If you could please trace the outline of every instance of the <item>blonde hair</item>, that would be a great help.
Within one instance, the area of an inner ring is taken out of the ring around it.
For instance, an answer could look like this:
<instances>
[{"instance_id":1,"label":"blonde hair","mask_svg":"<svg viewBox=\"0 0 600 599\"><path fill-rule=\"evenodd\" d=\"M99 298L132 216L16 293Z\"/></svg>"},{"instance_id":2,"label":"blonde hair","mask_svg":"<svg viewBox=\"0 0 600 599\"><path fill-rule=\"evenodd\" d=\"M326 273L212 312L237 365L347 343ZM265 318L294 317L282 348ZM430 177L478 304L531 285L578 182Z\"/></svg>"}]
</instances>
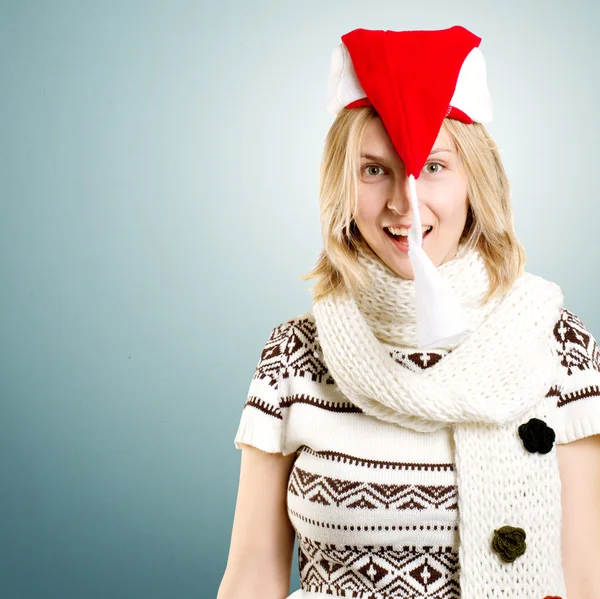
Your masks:
<instances>
[{"instance_id":1,"label":"blonde hair","mask_svg":"<svg viewBox=\"0 0 600 599\"><path fill-rule=\"evenodd\" d=\"M356 258L358 245L370 249L362 237L353 218L356 213L360 148L362 136L368 123L379 115L370 107L344 109L338 114L327 135L321 164L319 202L323 248L312 271L301 276L302 280L318 279L312 289L313 301L346 291L351 292L358 287L368 285L366 274ZM481 123L465 124L456 120L445 118L442 125L451 137L467 176L468 215L459 243L478 249L484 260L490 280L490 288L485 300L508 291L524 270L525 252L515 233L508 178L504 169L498 148Z\"/></svg>"}]
</instances>

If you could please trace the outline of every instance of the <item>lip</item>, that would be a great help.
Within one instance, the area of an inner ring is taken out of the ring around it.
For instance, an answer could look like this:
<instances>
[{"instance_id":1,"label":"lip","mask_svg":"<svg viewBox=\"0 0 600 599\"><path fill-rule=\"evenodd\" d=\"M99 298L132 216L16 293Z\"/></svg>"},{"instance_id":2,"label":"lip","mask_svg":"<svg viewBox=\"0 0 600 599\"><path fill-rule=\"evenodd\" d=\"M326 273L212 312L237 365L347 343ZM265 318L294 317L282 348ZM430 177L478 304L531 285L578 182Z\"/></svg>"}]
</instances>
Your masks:
<instances>
[{"instance_id":1,"label":"lip","mask_svg":"<svg viewBox=\"0 0 600 599\"><path fill-rule=\"evenodd\" d=\"M412 224L408 223L410 224L393 224L384 226L384 229L392 227L393 228L404 228L408 230L412 227ZM433 227L432 225L424 224L422 224L422 227L429 227L429 226Z\"/></svg>"},{"instance_id":2,"label":"lip","mask_svg":"<svg viewBox=\"0 0 600 599\"><path fill-rule=\"evenodd\" d=\"M393 244L396 248L405 253L408 253L409 248L408 237L406 242L398 240L394 238L384 230L385 235ZM432 226L431 232L430 231L422 237L424 246L425 241L434 230ZM404 228L409 228L410 226L403 225Z\"/></svg>"}]
</instances>

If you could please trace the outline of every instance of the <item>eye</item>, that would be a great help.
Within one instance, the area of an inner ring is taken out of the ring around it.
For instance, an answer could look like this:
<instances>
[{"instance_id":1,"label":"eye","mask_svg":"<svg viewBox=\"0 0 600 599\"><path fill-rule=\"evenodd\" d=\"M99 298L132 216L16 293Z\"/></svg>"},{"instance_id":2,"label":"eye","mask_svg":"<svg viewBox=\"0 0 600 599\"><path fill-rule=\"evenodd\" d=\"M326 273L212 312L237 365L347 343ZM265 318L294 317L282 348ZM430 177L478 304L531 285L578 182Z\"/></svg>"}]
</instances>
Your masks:
<instances>
[{"instance_id":1,"label":"eye","mask_svg":"<svg viewBox=\"0 0 600 599\"><path fill-rule=\"evenodd\" d=\"M442 171L444 167L443 165L437 162L430 162L432 163L427 163L424 168L425 171L430 174L434 174Z\"/></svg>"},{"instance_id":2,"label":"eye","mask_svg":"<svg viewBox=\"0 0 600 599\"><path fill-rule=\"evenodd\" d=\"M363 171L366 175L374 177L380 174L384 174L385 170L381 167L377 165L367 165L363 167Z\"/></svg>"}]
</instances>

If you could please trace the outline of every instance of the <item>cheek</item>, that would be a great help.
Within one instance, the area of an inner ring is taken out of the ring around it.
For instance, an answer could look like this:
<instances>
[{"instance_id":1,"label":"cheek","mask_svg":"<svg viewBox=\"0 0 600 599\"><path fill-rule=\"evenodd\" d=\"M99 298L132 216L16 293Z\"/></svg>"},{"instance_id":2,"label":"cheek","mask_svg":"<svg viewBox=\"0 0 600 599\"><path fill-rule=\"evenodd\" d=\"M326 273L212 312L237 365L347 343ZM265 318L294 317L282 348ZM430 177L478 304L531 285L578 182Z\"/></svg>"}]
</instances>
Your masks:
<instances>
[{"instance_id":1,"label":"cheek","mask_svg":"<svg viewBox=\"0 0 600 599\"><path fill-rule=\"evenodd\" d=\"M385 190L383 185L366 185L362 187L359 186L358 199L358 211L356 217L357 223L370 224L375 224L385 206Z\"/></svg>"},{"instance_id":2,"label":"cheek","mask_svg":"<svg viewBox=\"0 0 600 599\"><path fill-rule=\"evenodd\" d=\"M438 190L438 193L432 193L429 204L430 209L436 216L442 226L446 227L461 226L465 223L468 210L468 205L466 185L457 184L453 186Z\"/></svg>"}]
</instances>

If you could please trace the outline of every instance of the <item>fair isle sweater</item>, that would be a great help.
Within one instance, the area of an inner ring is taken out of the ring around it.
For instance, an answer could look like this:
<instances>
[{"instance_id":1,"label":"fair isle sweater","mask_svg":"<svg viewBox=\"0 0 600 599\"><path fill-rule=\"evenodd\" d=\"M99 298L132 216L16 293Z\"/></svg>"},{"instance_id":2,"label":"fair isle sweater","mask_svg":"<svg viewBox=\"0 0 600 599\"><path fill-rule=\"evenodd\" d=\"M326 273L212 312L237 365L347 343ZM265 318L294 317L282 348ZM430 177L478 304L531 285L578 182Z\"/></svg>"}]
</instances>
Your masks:
<instances>
[{"instance_id":1,"label":"fair isle sweater","mask_svg":"<svg viewBox=\"0 0 600 599\"><path fill-rule=\"evenodd\" d=\"M274 327L266 342L249 388L234 445L248 444L270 453L296 454L287 487L287 512L297 535L299 574L302 589L293 594L294 599L349 597L356 599L460 599L458 510L452 430L448 427L434 433L421 433L365 415L340 392L324 363L313 315L310 311ZM600 350L593 336L577 316L564 309L553 330L561 366L559 377L546 394L552 408L550 425L555 431L557 445L600 433ZM442 360L448 352L405 353L394 349L390 355L406 368L419 372Z\"/></svg>"}]
</instances>

